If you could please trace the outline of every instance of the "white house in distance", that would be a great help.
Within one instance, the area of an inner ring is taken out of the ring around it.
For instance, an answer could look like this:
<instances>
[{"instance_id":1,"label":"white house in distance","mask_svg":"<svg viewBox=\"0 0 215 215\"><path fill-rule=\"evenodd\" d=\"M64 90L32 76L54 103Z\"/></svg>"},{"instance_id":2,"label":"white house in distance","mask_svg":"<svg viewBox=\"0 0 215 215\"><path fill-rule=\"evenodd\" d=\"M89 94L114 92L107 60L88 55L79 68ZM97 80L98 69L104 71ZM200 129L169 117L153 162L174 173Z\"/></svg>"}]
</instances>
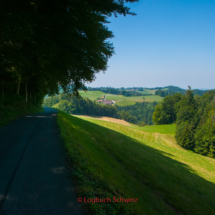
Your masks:
<instances>
[{"instance_id":1,"label":"white house in distance","mask_svg":"<svg viewBox=\"0 0 215 215\"><path fill-rule=\"evenodd\" d=\"M103 96L105 97L101 97L98 101L97 99L97 103L102 103L108 105L116 104L115 103L115 101L113 100L106 100L106 96Z\"/></svg>"},{"instance_id":2,"label":"white house in distance","mask_svg":"<svg viewBox=\"0 0 215 215\"><path fill-rule=\"evenodd\" d=\"M104 100L103 103L108 105L112 105L114 103L110 100Z\"/></svg>"}]
</instances>

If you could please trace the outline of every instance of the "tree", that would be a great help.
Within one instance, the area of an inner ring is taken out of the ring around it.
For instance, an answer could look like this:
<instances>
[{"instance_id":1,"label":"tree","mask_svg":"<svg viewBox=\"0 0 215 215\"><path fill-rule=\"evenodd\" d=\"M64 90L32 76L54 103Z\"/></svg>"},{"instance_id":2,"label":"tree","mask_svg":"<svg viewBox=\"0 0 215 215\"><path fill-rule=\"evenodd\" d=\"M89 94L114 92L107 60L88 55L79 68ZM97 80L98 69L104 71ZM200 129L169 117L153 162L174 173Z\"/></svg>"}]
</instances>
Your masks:
<instances>
[{"instance_id":1,"label":"tree","mask_svg":"<svg viewBox=\"0 0 215 215\"><path fill-rule=\"evenodd\" d=\"M195 145L194 135L197 124L195 119L196 119L197 110L197 106L196 102L194 98L193 92L189 86L186 92L185 96L183 96L178 105L179 105L179 110L177 114L176 129L176 134L175 136L178 143L179 144L183 147L187 149L193 150Z\"/></svg>"},{"instance_id":2,"label":"tree","mask_svg":"<svg viewBox=\"0 0 215 215\"><path fill-rule=\"evenodd\" d=\"M129 8L124 5L124 1L118 0L106 0L102 1L86 0L60 0L54 0L50 2L49 0L22 0L18 1L14 0L0 0L0 14L1 24L0 29L1 33L0 38L0 87L2 90L2 98L6 92L8 95L19 94L26 98L26 103L31 98L35 98L40 103L45 94L53 94L58 93L59 86L66 92L71 92L77 95L79 89L86 89L85 83L93 81L96 73L106 70L108 60L114 53L113 45L107 40L113 37L113 33L106 27L108 17L113 14L134 15ZM135 2L138 0L126 0L126 2Z\"/></svg>"},{"instance_id":3,"label":"tree","mask_svg":"<svg viewBox=\"0 0 215 215\"><path fill-rule=\"evenodd\" d=\"M208 112L207 115L205 122L204 121L203 125L198 126L195 137L195 152L196 152L203 155L211 157L215 157L215 150L214 146L215 142L215 110L214 108Z\"/></svg>"},{"instance_id":4,"label":"tree","mask_svg":"<svg viewBox=\"0 0 215 215\"><path fill-rule=\"evenodd\" d=\"M176 120L177 107L177 103L181 100L181 94L175 94L171 96L169 95L164 98L162 102L155 107L155 110L153 114L153 120L154 124L170 124L175 122Z\"/></svg>"}]
</instances>

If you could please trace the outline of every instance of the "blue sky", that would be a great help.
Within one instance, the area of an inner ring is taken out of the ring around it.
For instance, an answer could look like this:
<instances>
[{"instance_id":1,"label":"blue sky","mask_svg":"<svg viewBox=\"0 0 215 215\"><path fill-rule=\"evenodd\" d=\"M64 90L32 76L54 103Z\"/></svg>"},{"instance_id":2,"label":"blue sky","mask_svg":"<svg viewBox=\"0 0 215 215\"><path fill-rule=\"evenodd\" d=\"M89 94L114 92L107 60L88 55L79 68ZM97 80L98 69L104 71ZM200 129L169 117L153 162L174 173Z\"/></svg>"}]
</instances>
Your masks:
<instances>
[{"instance_id":1,"label":"blue sky","mask_svg":"<svg viewBox=\"0 0 215 215\"><path fill-rule=\"evenodd\" d=\"M102 72L96 75L96 80L87 86L94 87L106 86L117 87L153 87L173 85L185 88L189 85L193 88L206 89L215 89L215 1L207 0L140 0L140 2L128 4L132 12L136 12L137 16L118 16L118 18L113 17L109 18L110 24L108 24L109 29L113 31L114 37L111 41L114 45L116 54L109 59L107 71L103 74Z\"/></svg>"}]
</instances>

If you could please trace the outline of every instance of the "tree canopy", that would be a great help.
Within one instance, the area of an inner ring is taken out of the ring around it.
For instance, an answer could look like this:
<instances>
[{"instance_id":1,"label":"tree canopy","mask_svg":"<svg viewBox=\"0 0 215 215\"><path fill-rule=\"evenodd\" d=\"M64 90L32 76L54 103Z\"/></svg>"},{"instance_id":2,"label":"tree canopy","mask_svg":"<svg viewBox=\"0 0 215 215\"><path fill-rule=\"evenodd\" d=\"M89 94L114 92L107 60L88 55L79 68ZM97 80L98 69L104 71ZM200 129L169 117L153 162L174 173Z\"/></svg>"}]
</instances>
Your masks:
<instances>
[{"instance_id":1,"label":"tree canopy","mask_svg":"<svg viewBox=\"0 0 215 215\"><path fill-rule=\"evenodd\" d=\"M169 95L164 98L164 100L157 105L153 114L153 122L156 124L167 124L171 123L176 122L176 134L175 136L178 144L185 148L193 151L199 154L215 158L215 150L214 146L215 140L215 124L214 126L215 118L215 90L208 91L203 96L197 95L194 96L194 92L189 86L185 95L177 94L170 96Z\"/></svg>"},{"instance_id":2,"label":"tree canopy","mask_svg":"<svg viewBox=\"0 0 215 215\"><path fill-rule=\"evenodd\" d=\"M35 98L35 102L41 102L45 94L53 94L58 92L59 86L67 92L71 91L77 95L79 89L85 89L85 83L93 81L96 73L107 70L107 62L114 52L113 44L108 41L114 35L107 27L107 18L112 15L134 15L126 5L125 7L125 2L136 2L139 0L105 0L101 1L89 0L22 0L18 1L14 0L0 0L0 17L1 21L0 32L0 79L1 95L3 99L6 92L9 96L15 94L25 96L26 102Z\"/></svg>"}]
</instances>

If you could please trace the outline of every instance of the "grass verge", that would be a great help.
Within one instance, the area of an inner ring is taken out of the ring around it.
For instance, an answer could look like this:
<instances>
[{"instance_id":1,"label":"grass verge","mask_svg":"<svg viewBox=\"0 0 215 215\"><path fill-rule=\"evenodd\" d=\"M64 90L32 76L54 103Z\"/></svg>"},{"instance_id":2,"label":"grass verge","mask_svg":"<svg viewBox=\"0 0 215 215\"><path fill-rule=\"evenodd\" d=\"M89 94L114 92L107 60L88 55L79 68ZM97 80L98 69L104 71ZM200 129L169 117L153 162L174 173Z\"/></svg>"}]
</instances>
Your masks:
<instances>
[{"instance_id":1,"label":"grass verge","mask_svg":"<svg viewBox=\"0 0 215 215\"><path fill-rule=\"evenodd\" d=\"M131 202L127 203L123 202L95 203L82 203L87 207L91 214L99 214L103 215L108 214L159 214L163 215L174 214L188 214L190 215L215 214L215 207L214 203L215 195L215 160L210 158L201 156L172 146L147 140L146 139L145 131L138 130L130 127L88 118L84 120L59 111L58 116L58 121L63 139L68 153L71 172L71 177L75 180L77 193L83 198L99 198L103 199L108 197L113 200L113 197L132 198L137 198L138 202ZM152 138L151 140L157 141Z\"/></svg>"},{"instance_id":2,"label":"grass verge","mask_svg":"<svg viewBox=\"0 0 215 215\"><path fill-rule=\"evenodd\" d=\"M17 103L4 105L2 104L0 104L0 127L1 127L19 118L28 114L36 113L38 112L42 112L43 110L43 109L40 105L36 106L34 104L30 103L27 104L23 101L18 101Z\"/></svg>"}]
</instances>

